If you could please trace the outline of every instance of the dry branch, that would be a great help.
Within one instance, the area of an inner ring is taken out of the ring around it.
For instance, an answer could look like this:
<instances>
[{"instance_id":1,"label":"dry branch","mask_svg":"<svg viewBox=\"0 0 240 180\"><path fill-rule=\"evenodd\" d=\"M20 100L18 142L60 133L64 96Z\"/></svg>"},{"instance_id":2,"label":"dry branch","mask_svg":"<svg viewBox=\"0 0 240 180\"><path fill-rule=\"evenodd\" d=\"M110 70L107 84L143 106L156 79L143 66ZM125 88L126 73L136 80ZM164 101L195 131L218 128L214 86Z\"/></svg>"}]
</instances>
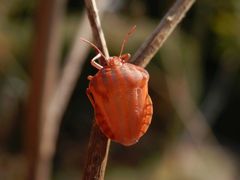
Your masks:
<instances>
[{"instance_id":1,"label":"dry branch","mask_svg":"<svg viewBox=\"0 0 240 180\"><path fill-rule=\"evenodd\" d=\"M48 106L47 105L45 120L42 129L39 145L39 163L37 168L37 172L39 175L41 180L49 179L51 175L51 171L52 161L55 151L57 138L62 117L70 98L73 91L78 78L81 73L82 68L88 52L88 47L82 44L79 38L83 37L91 39L91 34L87 16L87 13L82 13L84 14L80 22L78 31L72 46L68 55L65 61L66 63L63 69L63 71L55 92L50 99ZM100 16L106 7L107 7L108 3L107 1L102 1L100 8Z\"/></svg>"},{"instance_id":2,"label":"dry branch","mask_svg":"<svg viewBox=\"0 0 240 180\"><path fill-rule=\"evenodd\" d=\"M95 122L94 122L92 127L91 132L88 148L88 152L87 159L85 166L83 177L84 180L90 180L94 179L99 180L103 180L104 178L105 170L107 162L109 148L110 146L110 141L99 129ZM106 57L109 57L109 55L101 25L95 0L85 0L85 3L87 11L93 34L93 36L96 42L96 44Z\"/></svg>"},{"instance_id":3,"label":"dry branch","mask_svg":"<svg viewBox=\"0 0 240 180\"><path fill-rule=\"evenodd\" d=\"M35 37L33 45L32 63L31 70L32 70L31 75L32 76L31 83L28 106L27 107L27 113L25 145L29 168L28 171L27 179L31 180L38 179L45 180L44 175L40 174L40 177L37 171L39 164L39 158L38 154L40 145L39 144L39 135L41 131L42 125L44 121L45 112L49 97L53 92L55 88L56 83L56 79L58 75L59 60L60 50L60 32L61 20L63 16L65 7L65 0L55 0L51 1L44 0L38 1L37 14L35 28Z\"/></svg>"},{"instance_id":4,"label":"dry branch","mask_svg":"<svg viewBox=\"0 0 240 180\"><path fill-rule=\"evenodd\" d=\"M177 0L175 3L166 14L153 32L137 51L131 59L130 61L133 63L143 67L147 67L146 66L161 47L162 45L173 31L185 15L187 11L188 11L195 1L196 0Z\"/></svg>"},{"instance_id":5,"label":"dry branch","mask_svg":"<svg viewBox=\"0 0 240 180\"><path fill-rule=\"evenodd\" d=\"M106 42L101 26L101 24L98 12L97 6L95 0L85 0L85 4L88 14L89 21L91 25L93 36L93 37L96 42L96 44L98 47L103 53L106 57L109 57L109 53L107 47Z\"/></svg>"},{"instance_id":6,"label":"dry branch","mask_svg":"<svg viewBox=\"0 0 240 180\"><path fill-rule=\"evenodd\" d=\"M53 155L54 155L57 138L58 133L61 120L62 116L70 98L72 92L75 86L76 81L78 76L80 72L79 70L83 64L83 61L87 55L87 48L82 47L81 51L77 48L81 48L81 46L77 47L78 43L74 43L70 53L69 57L66 62L66 64L63 70L63 73L55 92L50 102L46 113L45 122L43 125L42 132L40 137L39 148L39 157L38 174L46 174L46 179L49 179L51 168ZM85 29L78 32L78 34L88 36L90 37L87 21L86 15L81 21L80 25L85 27ZM76 50L82 54L75 54Z\"/></svg>"},{"instance_id":7,"label":"dry branch","mask_svg":"<svg viewBox=\"0 0 240 180\"><path fill-rule=\"evenodd\" d=\"M217 142L208 125L204 116L200 110L195 102L189 87L190 87L189 83L185 69L182 65L183 60L181 44L177 39L177 32L172 45L171 43L161 54L163 60L162 63L165 72L165 77L167 84L168 91L172 106L173 106L178 116L185 127L185 131L183 137L184 140L190 140L196 145L201 146L209 143L212 145L217 145Z\"/></svg>"}]
</instances>

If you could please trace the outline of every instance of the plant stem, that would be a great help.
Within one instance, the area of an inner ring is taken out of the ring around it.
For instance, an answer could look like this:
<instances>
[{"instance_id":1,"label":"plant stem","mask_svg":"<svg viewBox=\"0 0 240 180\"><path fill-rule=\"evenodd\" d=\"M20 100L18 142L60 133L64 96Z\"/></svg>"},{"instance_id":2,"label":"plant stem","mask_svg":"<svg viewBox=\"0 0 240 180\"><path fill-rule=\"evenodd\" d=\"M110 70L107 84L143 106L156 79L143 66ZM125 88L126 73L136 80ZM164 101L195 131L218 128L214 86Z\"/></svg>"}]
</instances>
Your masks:
<instances>
[{"instance_id":1,"label":"plant stem","mask_svg":"<svg viewBox=\"0 0 240 180\"><path fill-rule=\"evenodd\" d=\"M195 1L196 0L177 0L160 22L158 26L156 28L148 38L141 46L136 52L133 56L130 61L131 62L140 66L145 67L150 61L153 57L158 51L166 40L176 27L178 24L183 18Z\"/></svg>"},{"instance_id":2,"label":"plant stem","mask_svg":"<svg viewBox=\"0 0 240 180\"><path fill-rule=\"evenodd\" d=\"M26 154L28 162L28 172L27 179L31 180L36 179L46 180L48 177L47 173L39 174L38 171L43 159L39 155L39 150L40 146L39 139L42 129L42 126L45 122L45 115L49 98L55 90L55 86L57 81L58 73L60 50L60 39L61 21L65 11L65 0L54 0L49 2L48 0L40 0L38 1L35 32L33 47L32 58L31 75L32 77L28 103L27 107L26 130L25 144ZM50 171L47 168L46 171Z\"/></svg>"},{"instance_id":3,"label":"plant stem","mask_svg":"<svg viewBox=\"0 0 240 180\"><path fill-rule=\"evenodd\" d=\"M104 178L108 155L110 145L110 141L99 129L94 120L93 126L92 126L90 138L88 148L88 153L84 171L83 176L83 180L90 180L94 179L99 180L103 180ZM86 7L94 38L98 47L103 53L106 57L109 57L109 55L101 25L95 0L85 0L85 3Z\"/></svg>"},{"instance_id":4,"label":"plant stem","mask_svg":"<svg viewBox=\"0 0 240 180\"><path fill-rule=\"evenodd\" d=\"M51 175L52 164L52 160L55 152L57 139L62 118L78 78L81 73L82 68L88 52L89 47L85 46L80 40L80 37L84 37L88 39L91 39L90 27L88 21L87 14L84 12L79 24L79 29L77 33L72 46L67 56L65 61L66 63L63 68L62 74L57 85L56 90L52 96L48 98L49 102L46 106L46 113L43 125L42 126L41 135L39 141L39 160L38 164L37 171L39 178L37 179L49 179ZM104 10L108 3L109 2L105 1L100 5L100 16Z\"/></svg>"}]
</instances>

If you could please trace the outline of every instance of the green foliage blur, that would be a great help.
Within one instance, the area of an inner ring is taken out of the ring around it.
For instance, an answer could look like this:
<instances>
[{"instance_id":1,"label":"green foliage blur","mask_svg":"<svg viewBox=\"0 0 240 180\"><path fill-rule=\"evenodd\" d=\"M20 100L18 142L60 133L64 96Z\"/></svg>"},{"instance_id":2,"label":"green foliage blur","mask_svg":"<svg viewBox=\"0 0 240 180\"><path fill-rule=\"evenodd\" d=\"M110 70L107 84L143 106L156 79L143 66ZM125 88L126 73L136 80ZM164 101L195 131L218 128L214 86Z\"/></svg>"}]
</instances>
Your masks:
<instances>
[{"instance_id":1,"label":"green foliage blur","mask_svg":"<svg viewBox=\"0 0 240 180\"><path fill-rule=\"evenodd\" d=\"M124 147L112 142L106 174L107 180L197 180L215 179L226 180L236 180L239 175L240 117L239 113L240 103L240 10L240 0L219 1L209 0L197 1L181 23L146 68L150 75L149 89L154 105L154 114L151 126L140 142L131 147ZM30 67L36 15L37 1L29 0L0 0L0 179L7 180L24 179L27 169L23 148L25 127L26 101L28 97L31 80ZM54 180L74 180L80 178L83 170L93 115L93 110L84 92L88 85L87 75L97 73L87 60L62 120L57 146L57 150L54 160ZM125 51L133 54L158 24L174 1L146 0L114 0L101 20L108 46L111 55L118 54L122 40L129 28L136 24L137 30L126 46ZM181 87L175 86L169 86L168 78L176 80L185 78L190 95L212 131L219 145L198 147L194 144L172 100L170 91L178 91L181 97ZM62 22L62 65L64 65L64 58L69 50L76 33L84 5L83 1L68 0L65 17ZM91 52L89 59L95 55Z\"/></svg>"}]
</instances>

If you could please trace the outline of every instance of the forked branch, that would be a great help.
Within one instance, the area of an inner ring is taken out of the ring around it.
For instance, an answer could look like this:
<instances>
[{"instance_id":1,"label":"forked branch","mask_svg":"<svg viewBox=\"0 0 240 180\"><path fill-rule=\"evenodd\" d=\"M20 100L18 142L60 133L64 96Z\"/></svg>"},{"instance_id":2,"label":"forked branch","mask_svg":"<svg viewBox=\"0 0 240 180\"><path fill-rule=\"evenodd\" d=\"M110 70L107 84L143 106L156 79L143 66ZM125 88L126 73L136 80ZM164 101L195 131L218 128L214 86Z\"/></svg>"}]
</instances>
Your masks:
<instances>
[{"instance_id":1,"label":"forked branch","mask_svg":"<svg viewBox=\"0 0 240 180\"><path fill-rule=\"evenodd\" d=\"M135 54L131 60L132 63L145 67L160 48L165 41L193 4L196 0L177 0L170 10L169 10L153 33L150 36L142 45ZM96 124L94 123L91 131L91 135L88 150L88 155L83 177L84 180L96 179L97 180L103 180L104 176L107 159L109 146L110 142L100 131ZM95 40L97 45L107 58L109 56L101 26L97 11L95 0L85 0L86 7L88 11L89 19L92 29Z\"/></svg>"}]
</instances>

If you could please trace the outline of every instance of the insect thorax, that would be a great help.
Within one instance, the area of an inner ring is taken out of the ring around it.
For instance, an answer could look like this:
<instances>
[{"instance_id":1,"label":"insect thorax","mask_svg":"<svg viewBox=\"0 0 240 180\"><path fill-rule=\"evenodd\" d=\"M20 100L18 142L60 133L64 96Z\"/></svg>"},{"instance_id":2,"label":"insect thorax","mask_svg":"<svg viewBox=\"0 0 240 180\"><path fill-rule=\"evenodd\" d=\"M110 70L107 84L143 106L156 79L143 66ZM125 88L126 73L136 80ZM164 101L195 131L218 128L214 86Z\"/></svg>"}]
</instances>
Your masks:
<instances>
[{"instance_id":1,"label":"insect thorax","mask_svg":"<svg viewBox=\"0 0 240 180\"><path fill-rule=\"evenodd\" d=\"M124 62L120 57L114 56L112 58L111 56L108 60L108 66L112 67L115 66L121 66Z\"/></svg>"}]
</instances>

